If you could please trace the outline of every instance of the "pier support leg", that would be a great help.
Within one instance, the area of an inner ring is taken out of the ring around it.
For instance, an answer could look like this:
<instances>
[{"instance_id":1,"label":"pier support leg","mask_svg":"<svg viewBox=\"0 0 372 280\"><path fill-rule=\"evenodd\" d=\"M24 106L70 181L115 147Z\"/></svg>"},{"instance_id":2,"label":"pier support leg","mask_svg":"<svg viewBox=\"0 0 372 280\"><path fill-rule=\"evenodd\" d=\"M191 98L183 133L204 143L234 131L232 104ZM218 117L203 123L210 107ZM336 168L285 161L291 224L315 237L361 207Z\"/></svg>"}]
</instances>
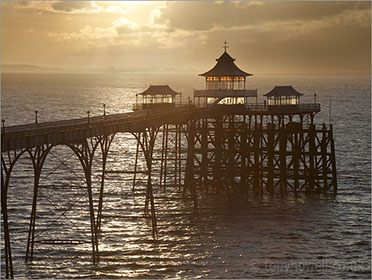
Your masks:
<instances>
[{"instance_id":1,"label":"pier support leg","mask_svg":"<svg viewBox=\"0 0 372 280\"><path fill-rule=\"evenodd\" d=\"M151 127L138 134L133 134L137 139L142 149L145 156L146 163L148 171L148 175L146 195L145 204L145 215L149 214L148 213L148 205L150 202L150 206L152 225L152 235L155 239L157 235L157 225L155 208L152 184L152 161L154 146L156 138L158 132L158 128ZM141 140L141 133L143 134L142 141Z\"/></svg>"},{"instance_id":2,"label":"pier support leg","mask_svg":"<svg viewBox=\"0 0 372 280\"><path fill-rule=\"evenodd\" d=\"M244 117L244 121L242 125L240 138L241 138L240 150L241 156L241 163L240 174L241 172L240 178L241 190L246 198L248 198L247 177L247 132L245 120L245 115Z\"/></svg>"},{"instance_id":3,"label":"pier support leg","mask_svg":"<svg viewBox=\"0 0 372 280\"><path fill-rule=\"evenodd\" d=\"M201 148L201 178L200 183L204 189L207 194L208 192L209 185L208 178L208 128L208 119L205 118L199 121L201 121L201 144L200 142Z\"/></svg>"},{"instance_id":4,"label":"pier support leg","mask_svg":"<svg viewBox=\"0 0 372 280\"><path fill-rule=\"evenodd\" d=\"M160 173L159 184L160 188L162 187L163 179L164 165L165 157L164 159L165 153L165 126L164 124L162 131L162 135L161 152L161 156ZM138 143L137 144L138 146Z\"/></svg>"},{"instance_id":5,"label":"pier support leg","mask_svg":"<svg viewBox=\"0 0 372 280\"><path fill-rule=\"evenodd\" d=\"M256 193L261 189L260 186L260 170L259 165L260 165L259 161L260 151L259 152L260 147L259 143L260 139L260 135L259 126L256 121L255 126L255 130L253 135L254 139L253 143L254 155L254 164L253 168L254 174L254 182L253 186L254 188L254 192Z\"/></svg>"},{"instance_id":6,"label":"pier support leg","mask_svg":"<svg viewBox=\"0 0 372 280\"><path fill-rule=\"evenodd\" d=\"M182 151L182 147L181 142L182 144L181 135L182 137L181 123L180 125L179 123L177 132L178 134L178 180L179 190L181 190L182 178L182 156L181 158Z\"/></svg>"},{"instance_id":7,"label":"pier support leg","mask_svg":"<svg viewBox=\"0 0 372 280\"><path fill-rule=\"evenodd\" d=\"M26 150L22 150L18 152L14 150L11 156L11 152L7 152L7 161L2 153L1 158L1 166L2 164L1 173L1 209L3 221L4 244L5 266L5 275L6 279L14 278L12 257L11 250L10 238L8 217L7 198L9 183L12 171L14 166L17 161Z\"/></svg>"},{"instance_id":8,"label":"pier support leg","mask_svg":"<svg viewBox=\"0 0 372 280\"><path fill-rule=\"evenodd\" d=\"M337 174L336 165L335 146L333 136L333 126L331 123L330 127L330 131L329 134L331 149L331 160L332 176L333 192L336 196L338 187L337 184Z\"/></svg>"},{"instance_id":9,"label":"pier support leg","mask_svg":"<svg viewBox=\"0 0 372 280\"><path fill-rule=\"evenodd\" d=\"M34 237L35 232L36 214L37 207L38 193L40 177L43 165L49 152L53 146L51 145L43 145L35 148L34 151L32 149L28 151L30 158L31 158L34 171L34 189L32 207L28 235L27 244L25 260L27 264L28 261L33 261Z\"/></svg>"},{"instance_id":10,"label":"pier support leg","mask_svg":"<svg viewBox=\"0 0 372 280\"><path fill-rule=\"evenodd\" d=\"M272 193L273 192L274 180L273 181L274 175L274 132L275 126L273 123L269 123L268 126L268 134L267 153L267 163L268 167L267 176L267 188L270 193Z\"/></svg>"},{"instance_id":11,"label":"pier support leg","mask_svg":"<svg viewBox=\"0 0 372 280\"><path fill-rule=\"evenodd\" d=\"M99 143L96 139L90 138L88 144L88 139L86 139L80 144L72 145L74 144L67 144L73 151L79 159L84 171L87 188L89 204L90 218L91 230L91 234L92 252L93 264L96 264L99 260L98 241L98 237L94 211L91 176L92 174L92 163L94 155Z\"/></svg>"},{"instance_id":12,"label":"pier support leg","mask_svg":"<svg viewBox=\"0 0 372 280\"><path fill-rule=\"evenodd\" d=\"M293 161L294 182L294 192L297 193L299 189L299 172L300 154L300 150L301 140L300 133L293 132L293 148L292 146L293 155L292 159Z\"/></svg>"},{"instance_id":13,"label":"pier support leg","mask_svg":"<svg viewBox=\"0 0 372 280\"><path fill-rule=\"evenodd\" d=\"M166 187L168 171L167 169L168 155L168 140L169 136L168 125L169 124L164 125L165 133L165 147L164 160L165 158L164 165L164 174L163 181L164 191L166 191Z\"/></svg>"},{"instance_id":14,"label":"pier support leg","mask_svg":"<svg viewBox=\"0 0 372 280\"><path fill-rule=\"evenodd\" d=\"M323 124L322 129L321 152L322 162L322 164L323 186L321 191L326 192L328 189L328 179L327 157L327 135L326 128L325 124Z\"/></svg>"},{"instance_id":15,"label":"pier support leg","mask_svg":"<svg viewBox=\"0 0 372 280\"><path fill-rule=\"evenodd\" d=\"M109 136L105 135L105 136L99 138L98 141L101 149L102 159L102 169L101 182L99 196L99 202L97 214L96 229L97 233L101 231L101 226L102 214L103 202L104 186L105 180L106 166L108 154L111 144L115 135L114 133L113 135Z\"/></svg>"},{"instance_id":16,"label":"pier support leg","mask_svg":"<svg viewBox=\"0 0 372 280\"><path fill-rule=\"evenodd\" d=\"M221 171L222 151L222 144L223 130L222 117L216 117L215 122L215 139L214 143L215 153L215 161L213 167L214 188L217 192L219 194L222 188L221 175L222 169Z\"/></svg>"},{"instance_id":17,"label":"pier support leg","mask_svg":"<svg viewBox=\"0 0 372 280\"><path fill-rule=\"evenodd\" d=\"M235 139L235 115L230 115L228 121L228 125L229 129L227 139L227 144L228 148L227 153L227 164L226 168L227 178L228 185L227 188L229 194L232 195L235 193L235 150L236 146Z\"/></svg>"},{"instance_id":18,"label":"pier support leg","mask_svg":"<svg viewBox=\"0 0 372 280\"><path fill-rule=\"evenodd\" d=\"M178 135L179 137L178 130L178 124L176 124L175 127L175 139L174 156L174 183L175 187L177 186L178 168Z\"/></svg>"},{"instance_id":19,"label":"pier support leg","mask_svg":"<svg viewBox=\"0 0 372 280\"><path fill-rule=\"evenodd\" d=\"M139 141L137 141L136 147L136 151L135 160L134 167L133 182L132 191L133 193L135 188L136 182L137 168L138 162L139 146Z\"/></svg>"},{"instance_id":20,"label":"pier support leg","mask_svg":"<svg viewBox=\"0 0 372 280\"><path fill-rule=\"evenodd\" d=\"M191 121L189 124L188 143L187 159L185 177L185 185L190 191L194 204L194 211L196 212L198 211L197 194L194 176L194 167L195 139L196 129L195 125L195 121Z\"/></svg>"},{"instance_id":21,"label":"pier support leg","mask_svg":"<svg viewBox=\"0 0 372 280\"><path fill-rule=\"evenodd\" d=\"M282 127L280 130L279 135L279 150L280 156L279 154L280 162L280 192L282 196L285 191L287 191L287 164L286 160L287 146L287 134L285 130L286 129Z\"/></svg>"},{"instance_id":22,"label":"pier support leg","mask_svg":"<svg viewBox=\"0 0 372 280\"><path fill-rule=\"evenodd\" d=\"M316 156L316 152L315 137L316 133L314 124L310 124L309 129L308 138L309 136L309 164L308 179L308 183L307 192L310 193L314 191L315 183L315 177L316 171L315 173Z\"/></svg>"}]
</instances>

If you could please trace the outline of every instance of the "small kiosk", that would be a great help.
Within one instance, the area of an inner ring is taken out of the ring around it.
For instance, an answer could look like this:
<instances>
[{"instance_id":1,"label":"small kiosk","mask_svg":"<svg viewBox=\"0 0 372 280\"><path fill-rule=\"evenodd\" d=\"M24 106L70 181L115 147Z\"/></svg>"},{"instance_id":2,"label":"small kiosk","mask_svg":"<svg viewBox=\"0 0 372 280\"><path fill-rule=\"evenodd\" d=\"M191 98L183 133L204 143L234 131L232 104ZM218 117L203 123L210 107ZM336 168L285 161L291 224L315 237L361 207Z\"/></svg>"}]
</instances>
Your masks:
<instances>
[{"instance_id":1,"label":"small kiosk","mask_svg":"<svg viewBox=\"0 0 372 280\"><path fill-rule=\"evenodd\" d=\"M148 109L163 108L170 108L175 107L175 96L180 94L172 89L167 85L150 85L146 90L136 95L136 105L134 106L134 110ZM142 96L142 103L138 103L138 95Z\"/></svg>"},{"instance_id":2,"label":"small kiosk","mask_svg":"<svg viewBox=\"0 0 372 280\"><path fill-rule=\"evenodd\" d=\"M277 106L288 105L286 106L294 105L298 105L300 102L300 98L303 94L297 91L291 86L275 86L271 91L263 95L267 97L267 102L268 106Z\"/></svg>"}]
</instances>

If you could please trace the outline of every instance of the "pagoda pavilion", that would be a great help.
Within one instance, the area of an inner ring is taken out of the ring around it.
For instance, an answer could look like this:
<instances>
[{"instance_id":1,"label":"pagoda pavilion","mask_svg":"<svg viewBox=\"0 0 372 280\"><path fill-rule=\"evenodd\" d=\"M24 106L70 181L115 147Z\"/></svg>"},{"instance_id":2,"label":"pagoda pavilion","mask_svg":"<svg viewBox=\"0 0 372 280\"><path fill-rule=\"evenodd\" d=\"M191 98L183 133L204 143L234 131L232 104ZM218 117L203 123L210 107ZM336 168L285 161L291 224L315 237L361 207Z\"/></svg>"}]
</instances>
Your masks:
<instances>
[{"instance_id":1,"label":"pagoda pavilion","mask_svg":"<svg viewBox=\"0 0 372 280\"><path fill-rule=\"evenodd\" d=\"M304 95L302 94L297 91L291 86L275 86L271 91L263 95L267 97L267 103L269 106L290 105L298 105L300 101L300 96Z\"/></svg>"},{"instance_id":2,"label":"pagoda pavilion","mask_svg":"<svg viewBox=\"0 0 372 280\"><path fill-rule=\"evenodd\" d=\"M257 98L257 90L246 90L246 78L253 75L242 70L234 64L235 59L230 56L226 50L227 48L225 41L224 52L217 60L217 64L210 70L199 75L206 78L206 90L194 90L194 101L199 106L215 104L224 104L228 105L241 104L247 104L249 96Z\"/></svg>"},{"instance_id":3,"label":"pagoda pavilion","mask_svg":"<svg viewBox=\"0 0 372 280\"><path fill-rule=\"evenodd\" d=\"M150 85L146 90L135 96L141 95L143 99L143 103L138 103L136 99L136 105L133 110L146 109L162 108L171 107L175 107L175 96L181 93L172 90L168 85Z\"/></svg>"}]
</instances>

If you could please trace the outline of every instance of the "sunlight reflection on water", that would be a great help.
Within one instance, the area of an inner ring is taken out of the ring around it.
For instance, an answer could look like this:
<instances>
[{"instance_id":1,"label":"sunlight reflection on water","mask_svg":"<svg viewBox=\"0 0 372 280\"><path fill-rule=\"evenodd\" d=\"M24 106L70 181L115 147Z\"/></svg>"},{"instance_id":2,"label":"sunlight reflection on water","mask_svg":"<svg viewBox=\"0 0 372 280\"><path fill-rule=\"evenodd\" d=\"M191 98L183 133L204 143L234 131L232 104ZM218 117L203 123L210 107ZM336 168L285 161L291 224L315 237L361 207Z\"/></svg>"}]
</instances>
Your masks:
<instances>
[{"instance_id":1,"label":"sunlight reflection on water","mask_svg":"<svg viewBox=\"0 0 372 280\"><path fill-rule=\"evenodd\" d=\"M91 264L90 226L86 190L82 182L82 171L78 159L65 147L55 147L42 172L36 231L38 240L60 238L84 240L85 244L58 246L36 244L34 264L25 265L24 258L32 195L32 168L26 155L16 164L9 192L10 224L16 277L37 278L45 277L58 278L250 278L264 277L279 278L323 277L370 278L370 209L370 78L360 77L257 75L247 81L248 88L258 88L260 96L277 84L292 84L305 95L302 102L312 102L312 92L316 91L323 110L316 118L319 123L328 122L328 101L331 94L337 154L339 193L336 198L329 196L288 196L282 199L276 195L242 201L238 199L227 201L216 196L201 198L199 215L194 215L191 201L183 198L176 187L168 187L166 192L155 186L155 197L159 229L158 241L152 241L150 220L142 217L145 193L145 175L139 177L140 183L132 194L132 176L127 174L108 174L106 179L102 231L99 240L101 259L97 266ZM95 115L102 114L102 104L106 103L108 113L120 113L131 110L136 94L152 83L168 83L175 89L185 93L184 98L191 94L193 88L203 88L204 84L195 74L121 75L15 74L2 74L2 118L6 118L7 125L32 122L34 108L39 110L40 121L84 117L88 109ZM107 166L108 170L131 170L134 164L135 142L130 134L118 134L113 143ZM98 156L93 165L93 184L97 193L100 176L100 160ZM300 269L302 265L319 264L319 269ZM60 213L77 201L74 207L61 217ZM143 171L146 165L142 159L140 166ZM59 166L61 161L66 160L66 166ZM160 177L154 172L154 182Z\"/></svg>"}]
</instances>

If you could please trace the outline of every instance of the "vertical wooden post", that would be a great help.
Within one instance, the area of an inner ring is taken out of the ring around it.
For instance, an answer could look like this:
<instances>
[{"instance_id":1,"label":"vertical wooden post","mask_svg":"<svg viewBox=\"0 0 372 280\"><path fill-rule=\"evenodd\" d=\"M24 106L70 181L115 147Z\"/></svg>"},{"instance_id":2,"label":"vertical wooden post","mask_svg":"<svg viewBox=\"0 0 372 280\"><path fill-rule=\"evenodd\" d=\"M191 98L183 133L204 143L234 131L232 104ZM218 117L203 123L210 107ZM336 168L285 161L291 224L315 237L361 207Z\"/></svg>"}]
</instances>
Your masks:
<instances>
[{"instance_id":1,"label":"vertical wooden post","mask_svg":"<svg viewBox=\"0 0 372 280\"><path fill-rule=\"evenodd\" d=\"M269 192L273 192L273 188L274 182L273 177L274 179L274 132L275 126L272 122L267 125L268 133L267 153L267 162L268 166L267 179L267 184L268 190Z\"/></svg>"},{"instance_id":2,"label":"vertical wooden post","mask_svg":"<svg viewBox=\"0 0 372 280\"><path fill-rule=\"evenodd\" d=\"M256 119L255 125L255 129L253 135L253 144L254 156L253 177L254 175L253 182L253 186L255 192L259 191L260 185L259 164L259 153L260 155L259 147L259 143L260 137L259 133L260 133L258 124Z\"/></svg>"},{"instance_id":3,"label":"vertical wooden post","mask_svg":"<svg viewBox=\"0 0 372 280\"><path fill-rule=\"evenodd\" d=\"M248 189L246 188L247 184L247 169L246 165L247 157L247 134L246 121L246 117L244 114L242 127L240 132L241 142L240 146L241 160L241 166L240 170L241 176L240 175L241 185L241 190L243 190L244 191L246 196L248 195Z\"/></svg>"},{"instance_id":4,"label":"vertical wooden post","mask_svg":"<svg viewBox=\"0 0 372 280\"><path fill-rule=\"evenodd\" d=\"M336 196L338 187L337 184L337 176L336 163L335 152L335 148L333 136L333 126L334 125L330 124L330 130L329 135L331 147L331 157L332 175L333 192Z\"/></svg>"},{"instance_id":5,"label":"vertical wooden post","mask_svg":"<svg viewBox=\"0 0 372 280\"><path fill-rule=\"evenodd\" d=\"M164 192L166 189L167 178L168 172L167 168L168 158L168 139L169 133L168 124L166 124L164 128L165 128L165 152L164 156L165 160L164 165L164 176L163 180Z\"/></svg>"},{"instance_id":6,"label":"vertical wooden post","mask_svg":"<svg viewBox=\"0 0 372 280\"><path fill-rule=\"evenodd\" d=\"M287 189L287 165L286 161L287 145L287 133L285 128L281 127L279 130L279 148L280 168L280 193L283 194Z\"/></svg>"},{"instance_id":7,"label":"vertical wooden post","mask_svg":"<svg viewBox=\"0 0 372 280\"><path fill-rule=\"evenodd\" d=\"M309 127L308 138L309 136L309 163L308 182L308 186L307 190L308 192L312 192L314 191L315 181L315 175L316 177L315 169L316 153L315 136L316 134L315 125L311 123Z\"/></svg>"},{"instance_id":8,"label":"vertical wooden post","mask_svg":"<svg viewBox=\"0 0 372 280\"><path fill-rule=\"evenodd\" d=\"M196 129L195 126L195 121L190 121L189 124L188 139L187 161L186 165L185 180L185 186L190 190L191 194L194 204L194 211L196 211L197 213L198 207L197 198L197 194L194 176L194 170L195 138Z\"/></svg>"},{"instance_id":9,"label":"vertical wooden post","mask_svg":"<svg viewBox=\"0 0 372 280\"><path fill-rule=\"evenodd\" d=\"M178 168L178 135L178 124L175 124L175 138L174 155L174 185L177 186L177 182Z\"/></svg>"},{"instance_id":10,"label":"vertical wooden post","mask_svg":"<svg viewBox=\"0 0 372 280\"><path fill-rule=\"evenodd\" d=\"M140 145L139 142L141 141L136 138L137 142L136 143L136 151L134 167L133 181L132 192L134 192L135 187L136 183L137 169L138 162L139 146Z\"/></svg>"},{"instance_id":11,"label":"vertical wooden post","mask_svg":"<svg viewBox=\"0 0 372 280\"><path fill-rule=\"evenodd\" d=\"M221 188L221 170L222 150L222 143L223 131L222 116L216 116L215 119L215 160L213 168L214 186L217 190L217 192L219 192Z\"/></svg>"},{"instance_id":12,"label":"vertical wooden post","mask_svg":"<svg viewBox=\"0 0 372 280\"><path fill-rule=\"evenodd\" d=\"M323 124L322 129L321 152L322 160L322 165L323 183L323 191L326 192L328 188L328 184L327 177L328 173L327 164L327 135L326 128L325 124Z\"/></svg>"},{"instance_id":13,"label":"vertical wooden post","mask_svg":"<svg viewBox=\"0 0 372 280\"><path fill-rule=\"evenodd\" d=\"M234 189L235 181L234 183L235 173L235 156L234 158L235 152L235 140L234 138L235 134L235 130L234 115L230 115L228 119L229 122L228 125L229 128L227 140L228 142L227 167L226 167L228 182L229 187Z\"/></svg>"},{"instance_id":14,"label":"vertical wooden post","mask_svg":"<svg viewBox=\"0 0 372 280\"><path fill-rule=\"evenodd\" d=\"M208 157L207 159L208 154L207 149L208 151L208 119L204 118L205 119L201 119L202 126L201 131L201 157L202 155L201 162L201 183L207 194L209 185L208 180Z\"/></svg>"},{"instance_id":15,"label":"vertical wooden post","mask_svg":"<svg viewBox=\"0 0 372 280\"><path fill-rule=\"evenodd\" d=\"M161 156L160 173L160 184L159 182L160 187L162 187L163 179L164 164L165 144L165 125L163 126L162 135L162 139Z\"/></svg>"},{"instance_id":16,"label":"vertical wooden post","mask_svg":"<svg viewBox=\"0 0 372 280\"><path fill-rule=\"evenodd\" d=\"M181 156L182 152L181 137L182 133L181 124L179 124L178 127L178 161L178 180L179 190L181 189L181 185L182 165L182 158Z\"/></svg>"},{"instance_id":17,"label":"vertical wooden post","mask_svg":"<svg viewBox=\"0 0 372 280\"><path fill-rule=\"evenodd\" d=\"M296 193L299 189L299 170L300 150L300 131L297 130L297 128L294 128L294 131L292 131L293 140L293 144L292 149L293 154L292 158L293 162L294 182L294 192Z\"/></svg>"}]
</instances>

